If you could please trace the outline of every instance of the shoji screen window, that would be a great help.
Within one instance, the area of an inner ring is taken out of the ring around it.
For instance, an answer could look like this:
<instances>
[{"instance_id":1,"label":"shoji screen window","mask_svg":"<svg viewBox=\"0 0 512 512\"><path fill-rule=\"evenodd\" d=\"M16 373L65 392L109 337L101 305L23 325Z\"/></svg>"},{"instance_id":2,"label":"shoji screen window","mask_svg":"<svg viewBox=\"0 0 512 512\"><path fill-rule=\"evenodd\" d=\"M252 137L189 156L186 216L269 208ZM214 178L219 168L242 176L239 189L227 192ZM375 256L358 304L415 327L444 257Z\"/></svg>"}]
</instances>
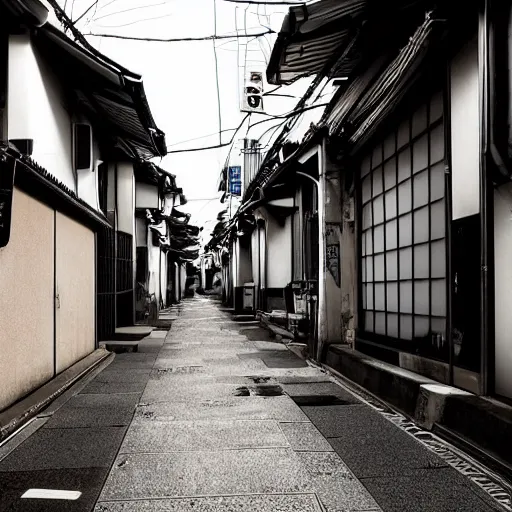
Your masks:
<instances>
[{"instance_id":1,"label":"shoji screen window","mask_svg":"<svg viewBox=\"0 0 512 512\"><path fill-rule=\"evenodd\" d=\"M446 319L446 252L445 229L444 134L441 92L402 123L363 160L361 174L362 217L361 222L362 283L363 330L367 333L405 340L434 339L444 336Z\"/></svg>"}]
</instances>

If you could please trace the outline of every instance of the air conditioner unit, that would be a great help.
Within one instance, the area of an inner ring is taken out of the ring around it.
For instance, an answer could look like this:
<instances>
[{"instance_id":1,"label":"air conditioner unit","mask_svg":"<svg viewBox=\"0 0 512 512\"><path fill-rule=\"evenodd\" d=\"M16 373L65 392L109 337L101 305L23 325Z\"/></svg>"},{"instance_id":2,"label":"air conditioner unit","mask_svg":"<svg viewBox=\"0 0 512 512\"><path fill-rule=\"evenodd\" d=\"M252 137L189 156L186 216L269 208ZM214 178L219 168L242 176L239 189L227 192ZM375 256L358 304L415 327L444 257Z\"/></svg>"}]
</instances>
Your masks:
<instances>
[{"instance_id":1,"label":"air conditioner unit","mask_svg":"<svg viewBox=\"0 0 512 512\"><path fill-rule=\"evenodd\" d=\"M245 81L242 99L241 112L251 112L262 113L264 112L263 101L263 76L262 72L250 72Z\"/></svg>"}]
</instances>

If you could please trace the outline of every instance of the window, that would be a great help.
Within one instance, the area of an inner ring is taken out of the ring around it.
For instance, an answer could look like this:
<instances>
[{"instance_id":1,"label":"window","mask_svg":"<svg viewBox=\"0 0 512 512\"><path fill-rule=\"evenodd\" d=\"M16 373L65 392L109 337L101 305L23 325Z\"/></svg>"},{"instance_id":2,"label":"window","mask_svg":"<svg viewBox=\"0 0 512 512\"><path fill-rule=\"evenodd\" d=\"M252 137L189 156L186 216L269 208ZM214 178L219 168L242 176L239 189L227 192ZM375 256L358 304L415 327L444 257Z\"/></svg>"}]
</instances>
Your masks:
<instances>
[{"instance_id":1,"label":"window","mask_svg":"<svg viewBox=\"0 0 512 512\"><path fill-rule=\"evenodd\" d=\"M446 250L445 229L444 130L442 114L443 97L440 92L402 123L367 155L362 164L360 195L362 206L361 230L362 326L365 332L403 340L436 339L445 337L446 313Z\"/></svg>"}]
</instances>

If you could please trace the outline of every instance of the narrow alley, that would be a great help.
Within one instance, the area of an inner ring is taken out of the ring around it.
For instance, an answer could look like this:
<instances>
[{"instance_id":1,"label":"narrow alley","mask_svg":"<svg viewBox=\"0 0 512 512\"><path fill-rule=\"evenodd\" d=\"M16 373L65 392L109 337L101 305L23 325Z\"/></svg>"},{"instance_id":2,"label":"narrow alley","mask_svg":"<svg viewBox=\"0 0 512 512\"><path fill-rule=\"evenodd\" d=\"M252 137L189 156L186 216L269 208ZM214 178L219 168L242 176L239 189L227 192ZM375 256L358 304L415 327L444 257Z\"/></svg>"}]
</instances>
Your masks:
<instances>
[{"instance_id":1,"label":"narrow alley","mask_svg":"<svg viewBox=\"0 0 512 512\"><path fill-rule=\"evenodd\" d=\"M321 369L308 365L251 319L232 317L215 299L193 298L160 315L173 322L170 331L156 329L139 344L138 352L115 354L91 375L73 387L0 449L0 511L91 511L99 512L210 511L278 512L293 511L475 511L503 510L491 495L454 468L453 462L441 457L386 417L383 412L333 379ZM67 500L22 498L30 489L60 490L78 494Z\"/></svg>"}]
</instances>

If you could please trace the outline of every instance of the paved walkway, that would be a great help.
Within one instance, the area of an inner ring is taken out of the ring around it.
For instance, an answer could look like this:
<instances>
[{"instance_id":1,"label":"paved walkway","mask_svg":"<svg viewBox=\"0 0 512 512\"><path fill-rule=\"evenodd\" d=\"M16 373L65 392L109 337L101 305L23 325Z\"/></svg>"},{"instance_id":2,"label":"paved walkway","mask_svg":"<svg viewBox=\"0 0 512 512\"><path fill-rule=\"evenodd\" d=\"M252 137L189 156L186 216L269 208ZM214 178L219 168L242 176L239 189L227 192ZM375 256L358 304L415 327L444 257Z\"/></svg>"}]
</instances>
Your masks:
<instances>
[{"instance_id":1,"label":"paved walkway","mask_svg":"<svg viewBox=\"0 0 512 512\"><path fill-rule=\"evenodd\" d=\"M0 462L0 510L41 511L154 512L174 511L193 512L253 512L474 511L501 510L486 494L432 452L318 369L310 367L280 344L270 342L266 333L254 322L235 322L212 300L197 298L186 301L169 332L156 331L142 342L138 353L123 354L58 409L39 420L42 426L28 437L26 433ZM77 501L19 499L30 488L73 490L83 493Z\"/></svg>"}]
</instances>

